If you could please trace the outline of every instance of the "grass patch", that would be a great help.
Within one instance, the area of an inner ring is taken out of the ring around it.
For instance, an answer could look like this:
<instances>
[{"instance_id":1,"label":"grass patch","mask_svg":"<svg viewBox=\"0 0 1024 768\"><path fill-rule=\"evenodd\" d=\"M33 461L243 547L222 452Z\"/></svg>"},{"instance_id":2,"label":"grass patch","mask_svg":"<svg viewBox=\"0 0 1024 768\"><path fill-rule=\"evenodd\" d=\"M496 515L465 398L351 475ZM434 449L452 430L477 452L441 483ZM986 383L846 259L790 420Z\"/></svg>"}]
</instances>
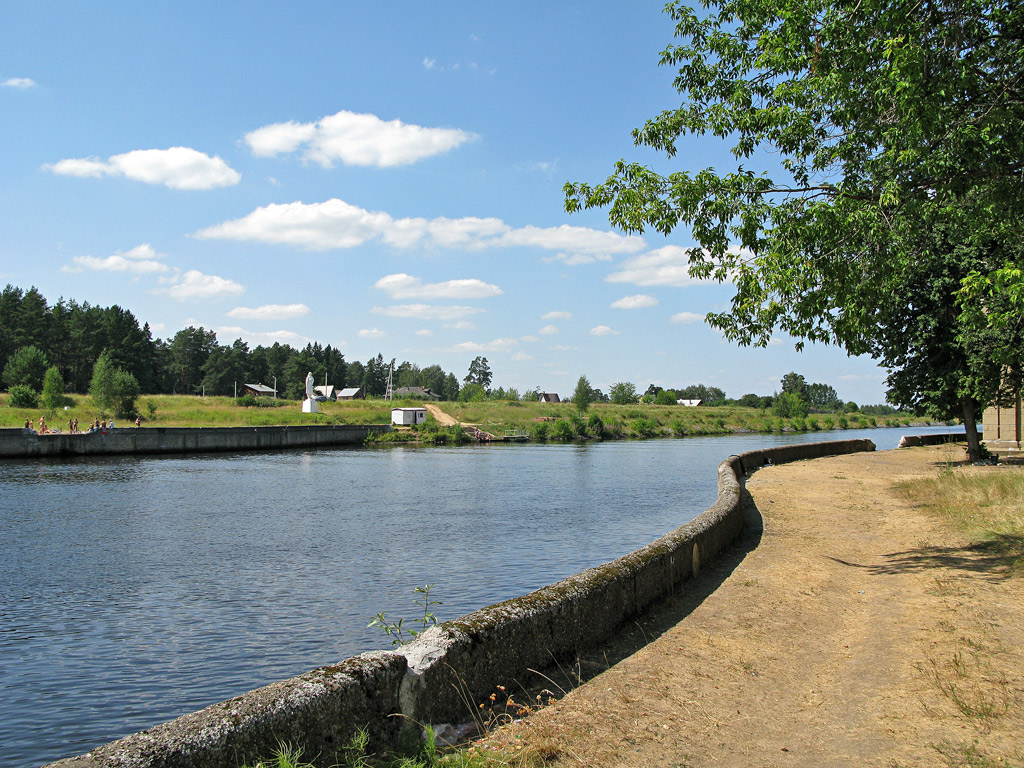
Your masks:
<instances>
[{"instance_id":1,"label":"grass patch","mask_svg":"<svg viewBox=\"0 0 1024 768\"><path fill-rule=\"evenodd\" d=\"M906 481L897 486L897 492L927 512L941 518L973 542L970 549L995 561L998 568L1007 575L1020 576L1024 573L1024 468L1011 466L981 467L966 466L952 467L946 465L937 476Z\"/></svg>"}]
</instances>

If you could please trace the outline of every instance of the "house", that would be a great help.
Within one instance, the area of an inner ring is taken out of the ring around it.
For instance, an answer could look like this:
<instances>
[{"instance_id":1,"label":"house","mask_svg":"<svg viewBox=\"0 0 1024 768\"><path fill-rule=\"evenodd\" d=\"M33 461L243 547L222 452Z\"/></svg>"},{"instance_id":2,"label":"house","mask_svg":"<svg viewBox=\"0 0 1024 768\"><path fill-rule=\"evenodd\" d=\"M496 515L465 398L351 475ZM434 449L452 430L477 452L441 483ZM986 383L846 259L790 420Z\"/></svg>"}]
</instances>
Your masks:
<instances>
[{"instance_id":1,"label":"house","mask_svg":"<svg viewBox=\"0 0 1024 768\"><path fill-rule=\"evenodd\" d=\"M394 408L391 412L391 424L400 426L417 425L426 422L426 408L412 408Z\"/></svg>"},{"instance_id":2,"label":"house","mask_svg":"<svg viewBox=\"0 0 1024 768\"><path fill-rule=\"evenodd\" d=\"M351 388L344 388L337 392L336 400L341 401L345 400L364 399L365 395L363 389L360 387L355 387Z\"/></svg>"},{"instance_id":3,"label":"house","mask_svg":"<svg viewBox=\"0 0 1024 768\"><path fill-rule=\"evenodd\" d=\"M422 387L401 387L394 391L395 398L417 398L433 400L441 400L441 395L434 392L428 388Z\"/></svg>"},{"instance_id":4,"label":"house","mask_svg":"<svg viewBox=\"0 0 1024 768\"><path fill-rule=\"evenodd\" d=\"M318 395L322 396L331 401L336 401L338 398L338 390L332 385L323 385L319 386L315 386L314 390Z\"/></svg>"},{"instance_id":5,"label":"house","mask_svg":"<svg viewBox=\"0 0 1024 768\"><path fill-rule=\"evenodd\" d=\"M982 439L990 449L1020 449L1022 438L1022 398L1018 398L1015 404L1007 407L1003 406L991 406L984 411L982 419Z\"/></svg>"},{"instance_id":6,"label":"house","mask_svg":"<svg viewBox=\"0 0 1024 768\"><path fill-rule=\"evenodd\" d=\"M557 393L549 393L543 392L539 394L539 402L546 403L560 403L560 399Z\"/></svg>"},{"instance_id":7,"label":"house","mask_svg":"<svg viewBox=\"0 0 1024 768\"><path fill-rule=\"evenodd\" d=\"M276 396L276 390L261 383L257 384L249 384L245 383L243 387L246 393L258 397L266 395Z\"/></svg>"},{"instance_id":8,"label":"house","mask_svg":"<svg viewBox=\"0 0 1024 768\"><path fill-rule=\"evenodd\" d=\"M690 407L694 407L698 406L702 404L702 399L677 399L676 403L683 406Z\"/></svg>"}]
</instances>

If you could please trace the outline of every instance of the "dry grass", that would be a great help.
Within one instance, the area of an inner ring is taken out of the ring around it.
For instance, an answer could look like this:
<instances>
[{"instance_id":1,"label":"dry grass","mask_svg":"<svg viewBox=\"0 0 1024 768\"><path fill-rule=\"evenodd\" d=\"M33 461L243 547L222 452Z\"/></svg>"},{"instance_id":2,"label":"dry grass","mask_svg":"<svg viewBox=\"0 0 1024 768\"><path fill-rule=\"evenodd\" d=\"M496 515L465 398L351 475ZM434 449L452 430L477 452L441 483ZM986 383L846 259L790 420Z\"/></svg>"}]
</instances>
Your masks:
<instances>
[{"instance_id":1,"label":"dry grass","mask_svg":"<svg viewBox=\"0 0 1024 768\"><path fill-rule=\"evenodd\" d=\"M917 507L941 518L973 542L972 549L997 561L1007 575L1024 575L1024 467L1014 466L977 467L945 465L936 476L907 481L897 485L897 492L905 499L912 500Z\"/></svg>"}]
</instances>

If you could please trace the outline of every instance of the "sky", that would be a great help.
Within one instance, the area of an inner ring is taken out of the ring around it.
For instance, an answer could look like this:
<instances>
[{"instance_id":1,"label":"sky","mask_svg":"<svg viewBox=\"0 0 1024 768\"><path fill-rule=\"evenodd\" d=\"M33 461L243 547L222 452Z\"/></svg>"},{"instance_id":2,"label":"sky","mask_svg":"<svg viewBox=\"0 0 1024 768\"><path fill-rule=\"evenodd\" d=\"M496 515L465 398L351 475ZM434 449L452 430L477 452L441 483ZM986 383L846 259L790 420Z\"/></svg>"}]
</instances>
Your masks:
<instances>
[{"instance_id":1,"label":"sky","mask_svg":"<svg viewBox=\"0 0 1024 768\"><path fill-rule=\"evenodd\" d=\"M128 309L160 339L191 325L215 330L220 344L330 343L354 361L376 356L442 367L463 378L475 356L487 357L497 386L570 393L581 374L606 391L615 381L675 388L698 383L721 387L729 397L773 393L789 370L834 387L844 401L883 403L885 373L870 359L816 344L797 352L792 338L779 334L766 349L737 347L703 322L704 313L728 308L731 285L695 281L687 275L684 249L695 244L688 230L628 236L611 228L602 209L567 215L562 188L567 181L601 182L620 158L666 171L732 167L729 144L710 137L684 138L673 160L632 144L631 130L681 101L658 54L674 39L662 0L563 2L205 2L5 2L0 33L0 284L38 288L52 304L60 297ZM771 169L775 160L766 154L747 166Z\"/></svg>"}]
</instances>

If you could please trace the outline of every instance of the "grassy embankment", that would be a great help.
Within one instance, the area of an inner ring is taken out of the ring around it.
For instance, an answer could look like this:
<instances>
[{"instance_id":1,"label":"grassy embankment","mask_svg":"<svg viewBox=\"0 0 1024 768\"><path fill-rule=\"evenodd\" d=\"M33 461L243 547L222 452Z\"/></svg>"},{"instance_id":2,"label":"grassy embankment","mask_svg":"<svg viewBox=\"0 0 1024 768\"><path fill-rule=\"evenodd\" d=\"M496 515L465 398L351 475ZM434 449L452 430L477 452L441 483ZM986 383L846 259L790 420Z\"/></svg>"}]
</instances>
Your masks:
<instances>
[{"instance_id":1,"label":"grassy embankment","mask_svg":"<svg viewBox=\"0 0 1024 768\"><path fill-rule=\"evenodd\" d=\"M581 420L572 404L550 404L507 401L487 401L471 403L444 402L437 405L460 422L477 425L480 429L499 435L506 430L524 430L534 439L572 439L578 437L618 438L705 435L751 432L811 431L909 425L912 421L905 417L871 417L858 414L813 414L807 418L779 419L769 411L735 406L686 408L682 406L593 404ZM142 395L137 404L144 426L191 427L252 426L319 424L389 424L391 407L422 405L420 401L363 400L320 404L320 414L302 414L299 401L262 401L275 407L238 407L233 398L174 395ZM42 415L49 426L67 431L67 420L77 418L81 429L101 415L87 395L69 395L70 407L47 416L44 409L23 409L7 407L7 394L0 394L0 427L21 427L28 418L35 426ZM436 431L438 424L428 415L427 432ZM417 439L416 430L402 435L402 439Z\"/></svg>"}]
</instances>

